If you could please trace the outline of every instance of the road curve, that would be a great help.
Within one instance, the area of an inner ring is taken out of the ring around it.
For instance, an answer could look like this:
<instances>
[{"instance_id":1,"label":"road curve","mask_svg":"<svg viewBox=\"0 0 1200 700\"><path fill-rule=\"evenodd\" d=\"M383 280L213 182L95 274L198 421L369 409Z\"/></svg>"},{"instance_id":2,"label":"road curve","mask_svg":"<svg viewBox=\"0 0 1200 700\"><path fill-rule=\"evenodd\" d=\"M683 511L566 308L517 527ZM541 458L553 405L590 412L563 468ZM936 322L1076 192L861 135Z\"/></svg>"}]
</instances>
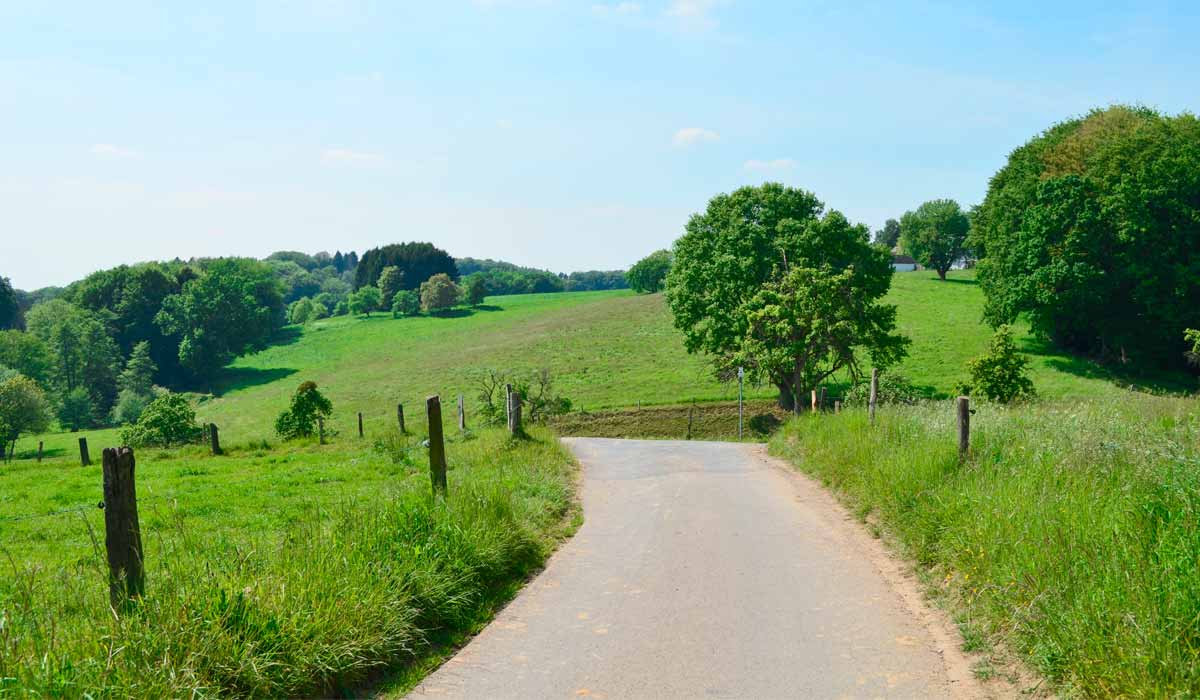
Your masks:
<instances>
[{"instance_id":1,"label":"road curve","mask_svg":"<svg viewBox=\"0 0 1200 700\"><path fill-rule=\"evenodd\" d=\"M761 446L727 443L593 439L567 439L566 443L583 465L584 526L551 559L546 569L477 637L415 689L410 697L517 698L617 698L970 697L980 694L945 628L933 623L914 590L902 590L894 563L880 562L880 549L817 485L768 459Z\"/></svg>"}]
</instances>

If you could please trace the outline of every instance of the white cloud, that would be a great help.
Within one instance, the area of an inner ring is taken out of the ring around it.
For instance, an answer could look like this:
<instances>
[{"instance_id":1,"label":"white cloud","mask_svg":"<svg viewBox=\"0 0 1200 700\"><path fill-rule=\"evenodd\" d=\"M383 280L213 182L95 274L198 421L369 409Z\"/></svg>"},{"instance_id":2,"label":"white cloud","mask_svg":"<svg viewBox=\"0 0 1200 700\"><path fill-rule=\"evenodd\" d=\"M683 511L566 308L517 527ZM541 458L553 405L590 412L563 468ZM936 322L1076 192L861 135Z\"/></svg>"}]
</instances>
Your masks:
<instances>
[{"instance_id":1,"label":"white cloud","mask_svg":"<svg viewBox=\"0 0 1200 700\"><path fill-rule=\"evenodd\" d=\"M686 127L678 130L673 137L673 143L677 146L689 146L701 143L709 143L718 141L721 138L717 132L707 129L699 127Z\"/></svg>"},{"instance_id":2,"label":"white cloud","mask_svg":"<svg viewBox=\"0 0 1200 700\"><path fill-rule=\"evenodd\" d=\"M667 17L675 21L685 29L698 30L706 30L715 28L717 24L711 13L717 4L717 0L672 0L663 13Z\"/></svg>"},{"instance_id":3,"label":"white cloud","mask_svg":"<svg viewBox=\"0 0 1200 700\"><path fill-rule=\"evenodd\" d=\"M110 144L101 143L92 145L88 150L94 155L106 158L131 158L138 155L135 151Z\"/></svg>"},{"instance_id":4,"label":"white cloud","mask_svg":"<svg viewBox=\"0 0 1200 700\"><path fill-rule=\"evenodd\" d=\"M620 15L633 15L640 14L642 10L642 6L636 2L623 1L611 4L596 4L591 7L593 13L601 16Z\"/></svg>"},{"instance_id":5,"label":"white cloud","mask_svg":"<svg viewBox=\"0 0 1200 700\"><path fill-rule=\"evenodd\" d=\"M324 150L321 154L321 159L328 163L374 164L382 163L386 159L381 155L376 153L357 151L340 148L331 148Z\"/></svg>"},{"instance_id":6,"label":"white cloud","mask_svg":"<svg viewBox=\"0 0 1200 700\"><path fill-rule=\"evenodd\" d=\"M797 164L795 160L788 158L779 158L781 159L765 160L750 159L746 161L743 166L744 170L752 172L779 172L793 170Z\"/></svg>"}]
</instances>

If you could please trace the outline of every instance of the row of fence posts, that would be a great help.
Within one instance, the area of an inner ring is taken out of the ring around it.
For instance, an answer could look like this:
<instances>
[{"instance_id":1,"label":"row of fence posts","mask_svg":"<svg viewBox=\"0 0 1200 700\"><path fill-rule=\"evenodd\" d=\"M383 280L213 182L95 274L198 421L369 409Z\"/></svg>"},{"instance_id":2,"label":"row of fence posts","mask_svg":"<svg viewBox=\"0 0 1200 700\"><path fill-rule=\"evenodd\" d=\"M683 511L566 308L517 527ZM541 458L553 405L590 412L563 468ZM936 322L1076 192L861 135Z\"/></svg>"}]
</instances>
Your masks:
<instances>
[{"instance_id":1,"label":"row of fence posts","mask_svg":"<svg viewBox=\"0 0 1200 700\"><path fill-rule=\"evenodd\" d=\"M958 433L958 453L960 462L965 460L969 454L970 442L970 417L973 412L970 408L970 399L966 396L958 396L956 400L956 418ZM873 424L876 416L878 396L879 369L872 369L868 403L868 414L869 422ZM821 387L811 392L812 409L814 413L822 409L826 402L825 388ZM833 413L840 413L842 401L836 399L833 404ZM689 419L689 437L690 435L690 417Z\"/></svg>"},{"instance_id":2,"label":"row of fence posts","mask_svg":"<svg viewBox=\"0 0 1200 700\"><path fill-rule=\"evenodd\" d=\"M103 495L106 558L109 568L109 585L110 603L115 611L126 611L145 591L145 565L138 514L135 478L135 456L131 447L104 448L102 453ZM432 489L435 497L448 497L447 465L441 411L440 397L435 395L426 398L429 460ZM508 384L505 388L509 432L516 437L522 434L521 410L522 402L519 394ZM217 426L210 423L203 426L214 454L221 454ZM460 393L457 398L458 425L461 432L466 430L465 398ZM81 460L85 466L90 465L86 437L79 439ZM402 434L406 433L403 403L397 405L397 421ZM324 419L318 419L318 444L325 444ZM363 414L358 412L359 436L363 436ZM42 447L39 442L39 459Z\"/></svg>"}]
</instances>

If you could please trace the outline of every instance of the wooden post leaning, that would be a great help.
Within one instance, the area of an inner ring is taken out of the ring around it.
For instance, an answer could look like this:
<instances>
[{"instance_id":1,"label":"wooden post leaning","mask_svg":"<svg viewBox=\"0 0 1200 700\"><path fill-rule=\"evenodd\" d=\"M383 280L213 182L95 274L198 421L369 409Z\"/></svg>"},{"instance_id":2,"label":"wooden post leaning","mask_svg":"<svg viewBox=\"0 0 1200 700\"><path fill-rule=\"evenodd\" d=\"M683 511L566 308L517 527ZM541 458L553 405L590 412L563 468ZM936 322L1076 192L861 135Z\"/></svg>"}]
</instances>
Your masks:
<instances>
[{"instance_id":1,"label":"wooden post leaning","mask_svg":"<svg viewBox=\"0 0 1200 700\"><path fill-rule=\"evenodd\" d=\"M80 437L78 441L80 454L81 464L83 466L90 466L91 464L86 437Z\"/></svg>"}]
</instances>

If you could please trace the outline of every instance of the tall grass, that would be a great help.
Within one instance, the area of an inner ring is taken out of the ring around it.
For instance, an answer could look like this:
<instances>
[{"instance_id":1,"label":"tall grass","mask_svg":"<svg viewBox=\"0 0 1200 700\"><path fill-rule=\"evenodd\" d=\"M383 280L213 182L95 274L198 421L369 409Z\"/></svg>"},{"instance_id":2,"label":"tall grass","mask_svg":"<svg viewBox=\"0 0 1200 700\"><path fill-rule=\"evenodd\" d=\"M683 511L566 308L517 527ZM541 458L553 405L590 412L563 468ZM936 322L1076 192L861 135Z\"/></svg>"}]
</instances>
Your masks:
<instances>
[{"instance_id":1,"label":"tall grass","mask_svg":"<svg viewBox=\"0 0 1200 700\"><path fill-rule=\"evenodd\" d=\"M1097 696L1200 696L1200 421L1196 401L1129 394L1118 399L1002 408L983 404L972 419L972 452L966 464L958 464L953 407L949 402L882 410L874 427L861 410L794 420L772 440L771 449L838 490L862 516L876 519L944 590L956 611L974 629L1006 642L1064 693Z\"/></svg>"},{"instance_id":2,"label":"tall grass","mask_svg":"<svg viewBox=\"0 0 1200 700\"><path fill-rule=\"evenodd\" d=\"M179 697L200 695L282 697L325 695L346 692L386 669L394 669L427 654L431 640L478 625L546 557L556 538L565 533L572 501L572 461L550 434L535 429L531 440L511 441L502 431L484 431L478 438L453 445L449 500L432 499L427 478L398 479L396 488L351 501L312 504L310 512L279 532L247 533L210 539L195 536L182 516L175 527L146 534L159 540L156 559L148 562L148 593L133 613L117 617L108 608L105 565L100 551L74 565L50 569L12 564L11 576L0 578L0 695Z\"/></svg>"}]
</instances>

